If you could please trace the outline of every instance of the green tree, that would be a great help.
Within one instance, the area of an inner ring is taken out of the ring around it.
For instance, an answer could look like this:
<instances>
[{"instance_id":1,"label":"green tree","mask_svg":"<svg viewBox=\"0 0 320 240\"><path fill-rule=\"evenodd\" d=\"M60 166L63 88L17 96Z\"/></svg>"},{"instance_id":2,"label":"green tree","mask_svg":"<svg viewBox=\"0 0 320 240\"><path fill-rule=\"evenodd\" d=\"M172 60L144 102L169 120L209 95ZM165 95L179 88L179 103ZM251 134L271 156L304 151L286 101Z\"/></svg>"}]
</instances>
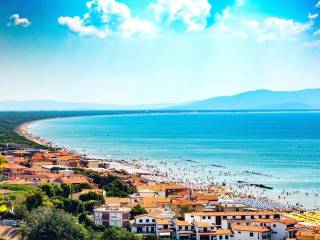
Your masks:
<instances>
[{"instance_id":1,"label":"green tree","mask_svg":"<svg viewBox=\"0 0 320 240\"><path fill-rule=\"evenodd\" d=\"M64 211L56 209L50 209L42 207L32 211L27 217L25 222L20 228L20 232L22 235L22 237L28 240L57 240L55 239L64 240L83 240L87 239L87 233L84 227L80 224L78 224L76 219L70 215L66 214Z\"/></svg>"},{"instance_id":2,"label":"green tree","mask_svg":"<svg viewBox=\"0 0 320 240\"><path fill-rule=\"evenodd\" d=\"M5 163L7 162L5 157L0 154L0 169L4 167Z\"/></svg>"},{"instance_id":3,"label":"green tree","mask_svg":"<svg viewBox=\"0 0 320 240\"><path fill-rule=\"evenodd\" d=\"M102 202L103 198L102 195L97 193L98 192L91 191L87 193L85 193L80 195L79 198L80 200L86 202L84 201L94 200Z\"/></svg>"},{"instance_id":4,"label":"green tree","mask_svg":"<svg viewBox=\"0 0 320 240\"><path fill-rule=\"evenodd\" d=\"M85 201L84 206L86 211L92 213L93 213L94 207L99 203L95 200L90 200L86 202Z\"/></svg>"},{"instance_id":5,"label":"green tree","mask_svg":"<svg viewBox=\"0 0 320 240\"><path fill-rule=\"evenodd\" d=\"M70 194L71 196L72 189L71 185L67 184L62 184L61 187L62 191L61 196L65 198L69 198Z\"/></svg>"},{"instance_id":6,"label":"green tree","mask_svg":"<svg viewBox=\"0 0 320 240\"><path fill-rule=\"evenodd\" d=\"M42 189L35 189L30 191L29 191L26 196L26 200L25 202L27 210L31 211L32 210L38 207L43 206L50 206L50 202L46 195L40 190Z\"/></svg>"},{"instance_id":7,"label":"green tree","mask_svg":"<svg viewBox=\"0 0 320 240\"><path fill-rule=\"evenodd\" d=\"M65 199L64 202L64 210L69 213L71 213L76 216L84 212L84 203L83 205L82 201L73 199Z\"/></svg>"},{"instance_id":8,"label":"green tree","mask_svg":"<svg viewBox=\"0 0 320 240\"><path fill-rule=\"evenodd\" d=\"M80 223L86 226L87 228L91 227L95 226L94 225L93 221L89 218L87 214L83 213L79 215L78 219L79 223Z\"/></svg>"},{"instance_id":9,"label":"green tree","mask_svg":"<svg viewBox=\"0 0 320 240\"><path fill-rule=\"evenodd\" d=\"M45 184L40 187L43 192L49 197L51 198L55 196L56 195L56 191L53 185L54 184L49 183L47 184Z\"/></svg>"},{"instance_id":10,"label":"green tree","mask_svg":"<svg viewBox=\"0 0 320 240\"><path fill-rule=\"evenodd\" d=\"M148 213L147 212L147 210L142 207L141 208L141 204L140 206L139 204L135 206L131 209L130 213L130 217L132 220L135 216L139 215Z\"/></svg>"},{"instance_id":11,"label":"green tree","mask_svg":"<svg viewBox=\"0 0 320 240\"><path fill-rule=\"evenodd\" d=\"M28 211L27 210L26 203L25 205L26 198L25 194L16 194L16 196L14 200L13 199L12 204L14 215L15 215L17 219L24 219L26 216Z\"/></svg>"},{"instance_id":12,"label":"green tree","mask_svg":"<svg viewBox=\"0 0 320 240\"><path fill-rule=\"evenodd\" d=\"M181 205L183 206L179 206L179 214L182 218L183 217L185 213L191 212L191 209L187 206Z\"/></svg>"},{"instance_id":13,"label":"green tree","mask_svg":"<svg viewBox=\"0 0 320 240\"><path fill-rule=\"evenodd\" d=\"M106 229L103 234L102 240L137 240L142 239L137 235L133 234L130 232L124 229L116 227L110 227Z\"/></svg>"}]
</instances>

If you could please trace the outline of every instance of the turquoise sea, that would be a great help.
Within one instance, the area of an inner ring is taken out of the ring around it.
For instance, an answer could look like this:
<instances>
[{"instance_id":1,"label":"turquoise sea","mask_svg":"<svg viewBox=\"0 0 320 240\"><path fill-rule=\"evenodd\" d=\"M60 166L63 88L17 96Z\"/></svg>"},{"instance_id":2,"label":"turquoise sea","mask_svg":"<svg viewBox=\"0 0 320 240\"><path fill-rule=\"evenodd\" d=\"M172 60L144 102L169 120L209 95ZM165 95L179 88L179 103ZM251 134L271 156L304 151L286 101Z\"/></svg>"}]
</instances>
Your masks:
<instances>
[{"instance_id":1,"label":"turquoise sea","mask_svg":"<svg viewBox=\"0 0 320 240\"><path fill-rule=\"evenodd\" d=\"M162 171L174 174L183 181L209 182L221 182L234 183L238 181L246 181L252 183L260 183L275 188L271 190L257 190L264 194L271 194L276 197L284 190L290 194L290 200L302 202L310 207L318 207L320 183L320 112L209 112L211 113L143 114L80 117L53 119L36 122L30 125L29 129L33 134L43 137L60 145L93 156L116 159L137 160L143 164L153 164Z\"/></svg>"}]
</instances>

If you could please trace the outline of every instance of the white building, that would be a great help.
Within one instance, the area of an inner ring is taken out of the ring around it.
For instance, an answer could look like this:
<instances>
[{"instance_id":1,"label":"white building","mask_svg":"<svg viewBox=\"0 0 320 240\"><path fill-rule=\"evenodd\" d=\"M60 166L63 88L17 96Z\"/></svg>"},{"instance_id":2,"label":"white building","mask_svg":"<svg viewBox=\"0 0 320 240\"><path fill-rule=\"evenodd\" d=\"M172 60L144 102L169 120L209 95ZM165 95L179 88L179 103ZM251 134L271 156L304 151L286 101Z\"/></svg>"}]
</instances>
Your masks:
<instances>
[{"instance_id":1,"label":"white building","mask_svg":"<svg viewBox=\"0 0 320 240\"><path fill-rule=\"evenodd\" d=\"M232 228L234 235L234 240L261 240L259 239L271 240L271 230L265 227L255 226L238 225L234 225Z\"/></svg>"}]
</instances>

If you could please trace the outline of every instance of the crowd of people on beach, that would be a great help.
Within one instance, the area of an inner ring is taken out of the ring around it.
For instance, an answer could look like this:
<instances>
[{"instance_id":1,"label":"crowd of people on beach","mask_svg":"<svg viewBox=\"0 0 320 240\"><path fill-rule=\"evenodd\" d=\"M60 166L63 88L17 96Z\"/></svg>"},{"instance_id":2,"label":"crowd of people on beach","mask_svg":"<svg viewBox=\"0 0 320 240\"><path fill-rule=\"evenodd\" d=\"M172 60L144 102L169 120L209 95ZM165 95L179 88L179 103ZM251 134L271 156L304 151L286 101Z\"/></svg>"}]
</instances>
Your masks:
<instances>
[{"instance_id":1,"label":"crowd of people on beach","mask_svg":"<svg viewBox=\"0 0 320 240\"><path fill-rule=\"evenodd\" d=\"M110 168L119 169L123 169L130 173L140 173L149 179L159 182L169 182L182 183L191 189L199 190L205 192L212 192L210 186L226 186L230 193L225 197L233 198L240 203L246 204L254 208L263 209L297 209L303 207L300 201L292 201L294 195L300 196L302 193L298 191L292 191L284 190L276 192L266 188L256 187L267 178L269 182L276 179L272 176L261 173L248 171L239 169L238 170L230 169L218 163L213 163L209 165L200 161L188 159L179 159L167 161L163 159L139 158L132 156L127 159L116 159L116 157L105 156L103 160L110 164ZM29 133L26 126L22 126L18 131L27 137L52 147L53 143L44 138L40 138ZM320 195L319 189L304 193L310 198L317 199ZM253 185L248 183L254 180ZM296 198L294 200L300 200Z\"/></svg>"}]
</instances>

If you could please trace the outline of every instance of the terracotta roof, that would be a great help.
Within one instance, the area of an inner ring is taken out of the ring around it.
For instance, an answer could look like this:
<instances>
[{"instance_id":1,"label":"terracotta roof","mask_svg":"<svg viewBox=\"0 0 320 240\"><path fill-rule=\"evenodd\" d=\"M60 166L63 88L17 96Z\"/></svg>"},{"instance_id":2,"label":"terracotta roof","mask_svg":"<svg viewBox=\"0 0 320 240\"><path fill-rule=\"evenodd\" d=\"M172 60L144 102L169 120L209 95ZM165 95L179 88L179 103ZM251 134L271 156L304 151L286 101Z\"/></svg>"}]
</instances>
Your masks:
<instances>
[{"instance_id":1,"label":"terracotta roof","mask_svg":"<svg viewBox=\"0 0 320 240\"><path fill-rule=\"evenodd\" d=\"M279 219L263 219L259 218L261 219L253 219L252 222L262 223L266 223L279 222Z\"/></svg>"},{"instance_id":2,"label":"terracotta roof","mask_svg":"<svg viewBox=\"0 0 320 240\"><path fill-rule=\"evenodd\" d=\"M63 174L57 173L47 173L46 175L49 179L54 180L62 176L63 176Z\"/></svg>"},{"instance_id":3,"label":"terracotta roof","mask_svg":"<svg viewBox=\"0 0 320 240\"><path fill-rule=\"evenodd\" d=\"M313 239L319 239L320 237L320 233L311 232L307 231L298 231L296 235L297 236L301 236L316 237Z\"/></svg>"},{"instance_id":4,"label":"terracotta roof","mask_svg":"<svg viewBox=\"0 0 320 240\"><path fill-rule=\"evenodd\" d=\"M129 198L125 198L111 197L107 197L106 199L105 197L105 202L107 205L110 204L127 204L131 201L130 200Z\"/></svg>"},{"instance_id":5,"label":"terracotta roof","mask_svg":"<svg viewBox=\"0 0 320 240\"><path fill-rule=\"evenodd\" d=\"M235 225L231 228L235 231L242 231L255 232L259 232L261 233L266 232L270 232L270 229L269 229L265 227L253 226L239 225Z\"/></svg>"},{"instance_id":6,"label":"terracotta roof","mask_svg":"<svg viewBox=\"0 0 320 240\"><path fill-rule=\"evenodd\" d=\"M146 203L154 202L155 203L171 203L171 199L170 198L154 197L143 197L141 200L141 202Z\"/></svg>"},{"instance_id":7,"label":"terracotta roof","mask_svg":"<svg viewBox=\"0 0 320 240\"><path fill-rule=\"evenodd\" d=\"M37 153L33 155L32 159L35 161L40 161L44 159L43 156L43 154L41 153Z\"/></svg>"},{"instance_id":8,"label":"terracotta roof","mask_svg":"<svg viewBox=\"0 0 320 240\"><path fill-rule=\"evenodd\" d=\"M229 235L233 234L232 230L228 229L220 229L216 230L214 234L217 235Z\"/></svg>"},{"instance_id":9,"label":"terracotta roof","mask_svg":"<svg viewBox=\"0 0 320 240\"><path fill-rule=\"evenodd\" d=\"M218 196L217 196L213 194L197 194L195 195L198 200L202 200L213 201L217 201L219 200Z\"/></svg>"},{"instance_id":10,"label":"terracotta roof","mask_svg":"<svg viewBox=\"0 0 320 240\"><path fill-rule=\"evenodd\" d=\"M277 212L269 211L256 211L254 212L196 212L192 213L192 214L200 216L251 216L268 215L273 215L278 214Z\"/></svg>"},{"instance_id":11,"label":"terracotta roof","mask_svg":"<svg viewBox=\"0 0 320 240\"><path fill-rule=\"evenodd\" d=\"M170 222L164 219L156 219L156 223L160 225L170 225Z\"/></svg>"},{"instance_id":12,"label":"terracotta roof","mask_svg":"<svg viewBox=\"0 0 320 240\"><path fill-rule=\"evenodd\" d=\"M279 222L285 224L286 225L297 224L297 221L290 219L280 219Z\"/></svg>"},{"instance_id":13,"label":"terracotta roof","mask_svg":"<svg viewBox=\"0 0 320 240\"><path fill-rule=\"evenodd\" d=\"M49 170L39 167L32 167L30 168L23 169L26 171L33 172L49 172Z\"/></svg>"},{"instance_id":14,"label":"terracotta roof","mask_svg":"<svg viewBox=\"0 0 320 240\"><path fill-rule=\"evenodd\" d=\"M14 157L13 160L15 163L21 163L26 162L27 159L23 157Z\"/></svg>"},{"instance_id":15,"label":"terracotta roof","mask_svg":"<svg viewBox=\"0 0 320 240\"><path fill-rule=\"evenodd\" d=\"M186 221L176 220L176 225L179 226L191 226L192 224Z\"/></svg>"},{"instance_id":16,"label":"terracotta roof","mask_svg":"<svg viewBox=\"0 0 320 240\"><path fill-rule=\"evenodd\" d=\"M89 182L87 178L79 174L66 174L56 179L55 181L64 184L89 184Z\"/></svg>"},{"instance_id":17,"label":"terracotta roof","mask_svg":"<svg viewBox=\"0 0 320 240\"><path fill-rule=\"evenodd\" d=\"M135 216L135 218L137 218L145 216L154 217L159 214L163 212L164 211L159 210L155 210L153 211L152 211L146 214L143 214Z\"/></svg>"},{"instance_id":18,"label":"terracotta roof","mask_svg":"<svg viewBox=\"0 0 320 240\"><path fill-rule=\"evenodd\" d=\"M12 163L5 163L4 166L5 169L10 169L8 170L13 169L26 169L26 167L18 164Z\"/></svg>"},{"instance_id":19,"label":"terracotta roof","mask_svg":"<svg viewBox=\"0 0 320 240\"><path fill-rule=\"evenodd\" d=\"M186 187L182 185L173 183L161 183L163 184L150 185L146 185L138 186L137 189L139 190L143 190L160 191L165 191L170 189L175 190L182 190L186 189Z\"/></svg>"}]
</instances>

